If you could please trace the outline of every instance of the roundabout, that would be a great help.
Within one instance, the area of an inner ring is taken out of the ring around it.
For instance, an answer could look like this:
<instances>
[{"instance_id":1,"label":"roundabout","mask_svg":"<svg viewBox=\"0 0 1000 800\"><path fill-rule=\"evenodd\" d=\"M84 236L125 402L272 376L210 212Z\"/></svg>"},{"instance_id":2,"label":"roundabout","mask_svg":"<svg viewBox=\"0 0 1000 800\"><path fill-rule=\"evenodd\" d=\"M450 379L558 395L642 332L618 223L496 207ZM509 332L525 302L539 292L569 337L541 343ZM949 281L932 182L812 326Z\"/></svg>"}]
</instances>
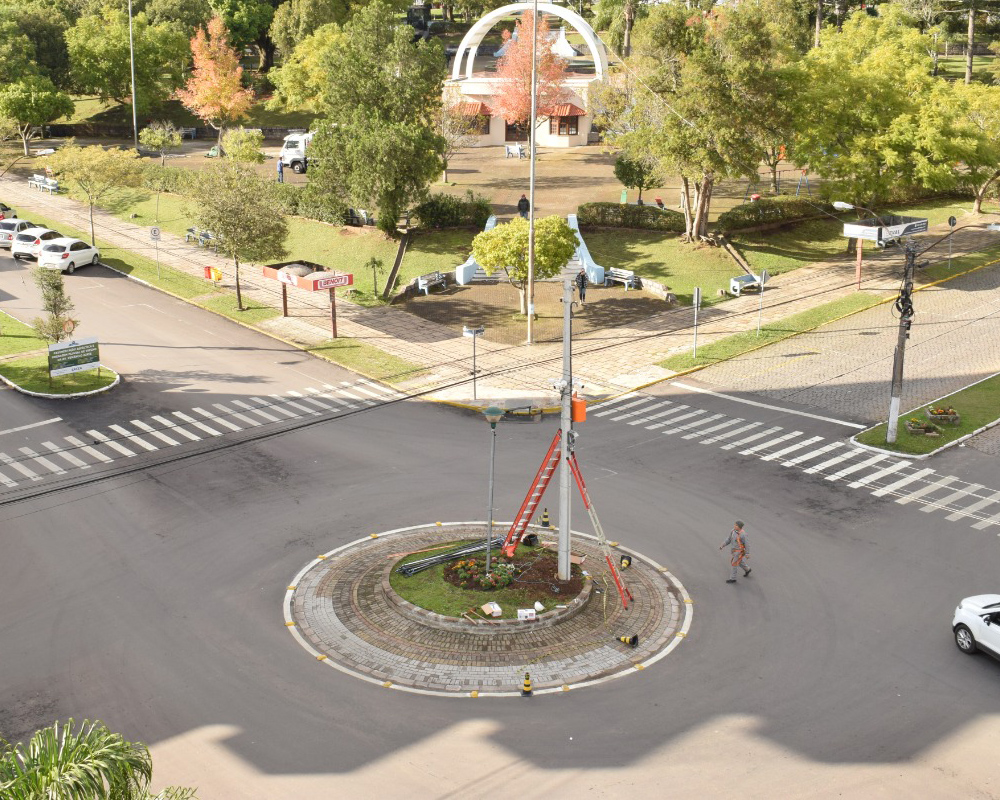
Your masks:
<instances>
[{"instance_id":1,"label":"roundabout","mask_svg":"<svg viewBox=\"0 0 1000 800\"><path fill-rule=\"evenodd\" d=\"M455 540L485 537L486 524L481 521L421 525L374 534L319 556L301 570L286 590L284 605L285 624L302 647L318 661L350 675L387 688L448 697L520 697L527 672L535 694L563 692L628 675L650 667L674 649L688 632L692 615L691 599L681 583L664 567L626 548L615 547L616 555L628 555L632 562L623 575L635 599L624 609L595 538L574 531L573 548L587 577L580 593L531 620L488 620L472 613L451 618L424 610L402 599L390 586L389 574L402 556ZM554 530L532 526L543 542ZM484 591L483 603L491 599Z\"/></svg>"}]
</instances>

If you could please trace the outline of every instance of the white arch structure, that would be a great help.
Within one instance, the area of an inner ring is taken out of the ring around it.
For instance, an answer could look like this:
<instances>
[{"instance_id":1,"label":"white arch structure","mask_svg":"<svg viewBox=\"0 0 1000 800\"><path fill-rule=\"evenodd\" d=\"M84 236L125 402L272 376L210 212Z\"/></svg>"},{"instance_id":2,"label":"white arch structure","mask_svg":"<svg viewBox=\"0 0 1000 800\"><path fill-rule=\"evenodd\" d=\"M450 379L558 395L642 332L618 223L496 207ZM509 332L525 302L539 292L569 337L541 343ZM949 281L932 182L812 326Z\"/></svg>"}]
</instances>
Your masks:
<instances>
[{"instance_id":1,"label":"white arch structure","mask_svg":"<svg viewBox=\"0 0 1000 800\"><path fill-rule=\"evenodd\" d=\"M465 71L465 78L472 78L474 62L481 42L497 21L513 13L521 13L532 10L534 3L526 2L508 4L490 12L477 21L464 36L454 57L452 79L459 80L462 76L462 63L467 60ZM545 2L538 2L538 13L557 16L582 35L595 64L596 79L603 79L608 70L607 54L595 31L581 16L568 8Z\"/></svg>"}]
</instances>

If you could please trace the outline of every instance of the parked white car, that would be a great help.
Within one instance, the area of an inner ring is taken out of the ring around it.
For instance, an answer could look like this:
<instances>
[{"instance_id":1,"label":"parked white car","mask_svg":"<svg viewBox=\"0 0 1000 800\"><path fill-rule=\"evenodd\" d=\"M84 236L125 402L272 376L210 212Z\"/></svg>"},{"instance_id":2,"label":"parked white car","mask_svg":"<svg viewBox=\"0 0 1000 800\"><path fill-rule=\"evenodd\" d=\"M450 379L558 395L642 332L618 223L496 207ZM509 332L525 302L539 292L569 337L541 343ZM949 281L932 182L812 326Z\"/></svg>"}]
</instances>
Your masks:
<instances>
[{"instance_id":1,"label":"parked white car","mask_svg":"<svg viewBox=\"0 0 1000 800\"><path fill-rule=\"evenodd\" d=\"M71 274L78 267L90 264L97 264L100 259L100 254L97 248L79 239L63 237L43 243L38 258L38 267L57 269Z\"/></svg>"},{"instance_id":2,"label":"parked white car","mask_svg":"<svg viewBox=\"0 0 1000 800\"><path fill-rule=\"evenodd\" d=\"M26 229L16 234L11 244L11 255L16 259L24 258L36 260L43 244L54 239L60 238L61 234L53 230L41 227Z\"/></svg>"},{"instance_id":3,"label":"parked white car","mask_svg":"<svg viewBox=\"0 0 1000 800\"><path fill-rule=\"evenodd\" d=\"M961 601L955 611L952 626L957 646L963 653L972 654L980 650L1000 660L1000 594L985 594L966 598Z\"/></svg>"},{"instance_id":4,"label":"parked white car","mask_svg":"<svg viewBox=\"0 0 1000 800\"><path fill-rule=\"evenodd\" d=\"M37 227L35 224L27 220L15 219L0 220L0 248L10 249L13 240L17 233L27 229Z\"/></svg>"}]
</instances>

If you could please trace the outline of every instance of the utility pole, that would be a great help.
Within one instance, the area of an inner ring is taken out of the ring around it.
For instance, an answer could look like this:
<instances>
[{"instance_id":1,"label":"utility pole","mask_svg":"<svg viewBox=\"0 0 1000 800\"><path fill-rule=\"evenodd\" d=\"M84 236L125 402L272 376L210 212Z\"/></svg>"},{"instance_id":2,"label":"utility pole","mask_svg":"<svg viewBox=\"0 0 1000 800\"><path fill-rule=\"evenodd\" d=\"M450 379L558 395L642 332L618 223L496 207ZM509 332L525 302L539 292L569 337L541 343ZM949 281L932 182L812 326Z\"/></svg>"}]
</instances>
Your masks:
<instances>
[{"instance_id":1,"label":"utility pole","mask_svg":"<svg viewBox=\"0 0 1000 800\"><path fill-rule=\"evenodd\" d=\"M570 552L571 548L571 474L568 459L572 446L571 437L576 436L572 430L571 403L573 388L571 357L571 315L573 300L573 284L567 277L563 286L563 379L557 384L561 393L560 485L559 512L558 563L557 578L561 581L568 581L571 576Z\"/></svg>"},{"instance_id":2,"label":"utility pole","mask_svg":"<svg viewBox=\"0 0 1000 800\"><path fill-rule=\"evenodd\" d=\"M899 315L898 337L894 357L889 415L886 434L886 442L890 444L896 442L901 393L902 393L904 359L906 342L909 337L914 311L911 297L917 247L916 243L911 237L905 244L905 264L903 284L894 306Z\"/></svg>"},{"instance_id":3,"label":"utility pole","mask_svg":"<svg viewBox=\"0 0 1000 800\"><path fill-rule=\"evenodd\" d=\"M529 228L527 292L527 331L526 344L534 344L534 286L535 264L535 188L537 89L537 42L538 1L533 0L531 91L531 98L529 127Z\"/></svg>"}]
</instances>

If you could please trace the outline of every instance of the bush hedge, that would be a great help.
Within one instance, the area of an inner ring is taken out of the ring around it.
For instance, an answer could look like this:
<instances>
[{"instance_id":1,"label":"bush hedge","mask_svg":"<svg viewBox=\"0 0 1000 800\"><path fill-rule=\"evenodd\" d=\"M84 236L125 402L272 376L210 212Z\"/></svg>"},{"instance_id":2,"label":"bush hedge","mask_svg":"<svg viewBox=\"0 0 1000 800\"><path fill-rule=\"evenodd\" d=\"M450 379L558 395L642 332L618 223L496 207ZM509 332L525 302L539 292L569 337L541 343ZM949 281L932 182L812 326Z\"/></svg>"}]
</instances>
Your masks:
<instances>
[{"instance_id":1,"label":"bush hedge","mask_svg":"<svg viewBox=\"0 0 1000 800\"><path fill-rule=\"evenodd\" d=\"M422 227L433 228L473 227L482 228L493 213L488 199L469 190L464 197L442 194L434 194L414 209L414 213Z\"/></svg>"},{"instance_id":2,"label":"bush hedge","mask_svg":"<svg viewBox=\"0 0 1000 800\"><path fill-rule=\"evenodd\" d=\"M772 198L762 198L756 201L737 206L719 215L715 226L716 230L725 233L776 223L788 223L834 211L831 204L823 202L811 202L790 196L779 196Z\"/></svg>"},{"instance_id":3,"label":"bush hedge","mask_svg":"<svg viewBox=\"0 0 1000 800\"><path fill-rule=\"evenodd\" d=\"M581 227L627 228L679 232L685 231L684 216L679 212L660 208L654 205L626 205L608 202L594 202L580 205L577 212L578 222Z\"/></svg>"}]
</instances>

